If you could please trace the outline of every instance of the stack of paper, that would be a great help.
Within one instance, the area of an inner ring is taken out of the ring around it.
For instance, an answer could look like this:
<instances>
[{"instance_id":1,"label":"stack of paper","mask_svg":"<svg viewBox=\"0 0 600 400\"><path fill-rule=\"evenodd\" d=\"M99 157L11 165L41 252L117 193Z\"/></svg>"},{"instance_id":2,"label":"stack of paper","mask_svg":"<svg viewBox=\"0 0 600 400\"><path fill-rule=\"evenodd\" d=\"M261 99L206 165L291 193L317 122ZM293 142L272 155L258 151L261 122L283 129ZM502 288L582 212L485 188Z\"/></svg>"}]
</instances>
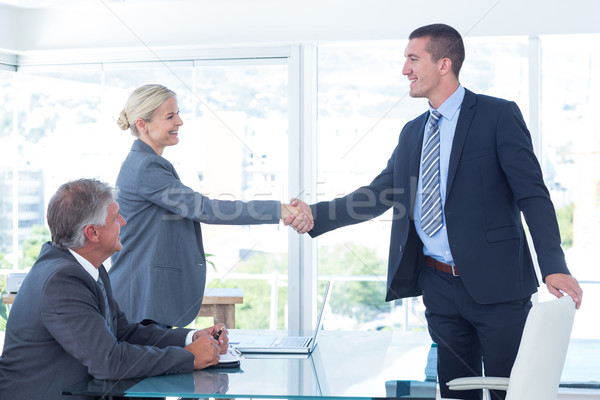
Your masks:
<instances>
[{"instance_id":1,"label":"stack of paper","mask_svg":"<svg viewBox=\"0 0 600 400\"><path fill-rule=\"evenodd\" d=\"M218 366L221 367L234 367L240 365L240 360L243 358L240 352L233 346L229 346L227 353L221 354Z\"/></svg>"}]
</instances>

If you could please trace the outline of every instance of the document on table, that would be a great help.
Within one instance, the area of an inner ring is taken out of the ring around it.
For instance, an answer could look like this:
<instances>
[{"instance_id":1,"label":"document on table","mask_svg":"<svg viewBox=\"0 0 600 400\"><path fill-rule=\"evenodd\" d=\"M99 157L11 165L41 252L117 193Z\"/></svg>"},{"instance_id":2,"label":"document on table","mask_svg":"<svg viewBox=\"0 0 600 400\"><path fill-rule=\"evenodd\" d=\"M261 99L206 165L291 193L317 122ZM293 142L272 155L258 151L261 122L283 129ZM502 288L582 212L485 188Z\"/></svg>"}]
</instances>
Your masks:
<instances>
[{"instance_id":1,"label":"document on table","mask_svg":"<svg viewBox=\"0 0 600 400\"><path fill-rule=\"evenodd\" d=\"M233 346L229 346L227 353L220 355L219 363L216 367L234 367L239 366L242 358L243 358L240 352Z\"/></svg>"}]
</instances>

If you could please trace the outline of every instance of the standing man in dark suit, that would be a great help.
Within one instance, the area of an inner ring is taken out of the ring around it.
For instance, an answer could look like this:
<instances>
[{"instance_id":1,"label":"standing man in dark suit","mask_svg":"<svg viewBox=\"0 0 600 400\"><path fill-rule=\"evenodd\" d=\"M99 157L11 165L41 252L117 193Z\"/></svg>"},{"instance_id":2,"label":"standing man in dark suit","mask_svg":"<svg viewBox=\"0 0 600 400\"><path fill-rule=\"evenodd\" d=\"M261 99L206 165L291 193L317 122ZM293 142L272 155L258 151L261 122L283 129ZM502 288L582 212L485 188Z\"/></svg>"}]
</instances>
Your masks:
<instances>
[{"instance_id":1,"label":"standing man in dark suit","mask_svg":"<svg viewBox=\"0 0 600 400\"><path fill-rule=\"evenodd\" d=\"M522 115L514 102L475 94L463 88L458 78L464 55L464 46L460 34L453 28L441 23L418 28L410 35L403 72L410 81L410 96L429 99L429 111L406 124L400 135L398 144L384 170L369 184L344 197L312 206L316 226L308 233L314 237L340 227L372 219L392 207L393 212L386 301L422 294L431 338L438 344L438 375L443 398L479 399L482 394L475 391L449 392L445 382L457 377L479 375L482 371L482 359L487 375L508 377L514 361L527 315L531 305L530 296L537 291L538 283L521 218L521 212L525 218L534 243L543 280L551 293L559 297L565 293L573 297L579 309L583 292L569 272L560 245L560 236L554 209ZM504 397L504 392L496 392L493 398Z\"/></svg>"},{"instance_id":2,"label":"standing man in dark suit","mask_svg":"<svg viewBox=\"0 0 600 400\"><path fill-rule=\"evenodd\" d=\"M61 390L90 376L103 379L123 379L164 374L187 373L219 363L219 356L228 346L227 331L222 332L219 342L212 337L223 324L202 330L170 329L129 323L113 297L110 282L102 263L122 247L119 238L120 227L126 223L120 214L113 189L99 181L83 179L62 185L49 202L47 217L53 241L43 245L38 259L24 280L9 315L3 352L0 361L0 399L62 399Z\"/></svg>"}]
</instances>

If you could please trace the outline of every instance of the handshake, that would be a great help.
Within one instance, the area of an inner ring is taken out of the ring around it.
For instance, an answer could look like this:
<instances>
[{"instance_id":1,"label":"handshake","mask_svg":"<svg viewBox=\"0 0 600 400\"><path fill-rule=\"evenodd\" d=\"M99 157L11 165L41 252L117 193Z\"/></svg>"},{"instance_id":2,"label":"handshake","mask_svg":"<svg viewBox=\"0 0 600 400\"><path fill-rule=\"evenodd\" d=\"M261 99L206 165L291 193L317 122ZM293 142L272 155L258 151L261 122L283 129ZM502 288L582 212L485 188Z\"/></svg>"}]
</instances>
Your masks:
<instances>
[{"instance_id":1,"label":"handshake","mask_svg":"<svg viewBox=\"0 0 600 400\"><path fill-rule=\"evenodd\" d=\"M311 230L314 226L314 221L311 210L308 204L296 198L292 198L289 204L282 204L282 208L281 217L285 226L291 226L297 233L302 234Z\"/></svg>"}]
</instances>

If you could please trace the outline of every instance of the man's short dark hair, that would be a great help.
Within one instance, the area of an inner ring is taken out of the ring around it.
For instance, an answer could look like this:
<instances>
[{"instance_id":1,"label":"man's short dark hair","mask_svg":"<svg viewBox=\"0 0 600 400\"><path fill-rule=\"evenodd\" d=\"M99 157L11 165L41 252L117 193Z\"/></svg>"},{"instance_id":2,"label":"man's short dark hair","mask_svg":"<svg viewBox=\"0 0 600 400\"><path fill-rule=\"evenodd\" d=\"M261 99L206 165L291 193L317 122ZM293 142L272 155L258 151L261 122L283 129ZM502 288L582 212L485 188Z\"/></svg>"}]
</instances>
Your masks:
<instances>
[{"instance_id":1,"label":"man's short dark hair","mask_svg":"<svg viewBox=\"0 0 600 400\"><path fill-rule=\"evenodd\" d=\"M465 53L464 44L461 36L458 31L450 26L443 24L431 24L416 29L410 34L409 39L430 37L430 41L425 50L431 55L433 62L436 62L443 58L449 58L452 63L452 70L457 79L465 57Z\"/></svg>"}]
</instances>

